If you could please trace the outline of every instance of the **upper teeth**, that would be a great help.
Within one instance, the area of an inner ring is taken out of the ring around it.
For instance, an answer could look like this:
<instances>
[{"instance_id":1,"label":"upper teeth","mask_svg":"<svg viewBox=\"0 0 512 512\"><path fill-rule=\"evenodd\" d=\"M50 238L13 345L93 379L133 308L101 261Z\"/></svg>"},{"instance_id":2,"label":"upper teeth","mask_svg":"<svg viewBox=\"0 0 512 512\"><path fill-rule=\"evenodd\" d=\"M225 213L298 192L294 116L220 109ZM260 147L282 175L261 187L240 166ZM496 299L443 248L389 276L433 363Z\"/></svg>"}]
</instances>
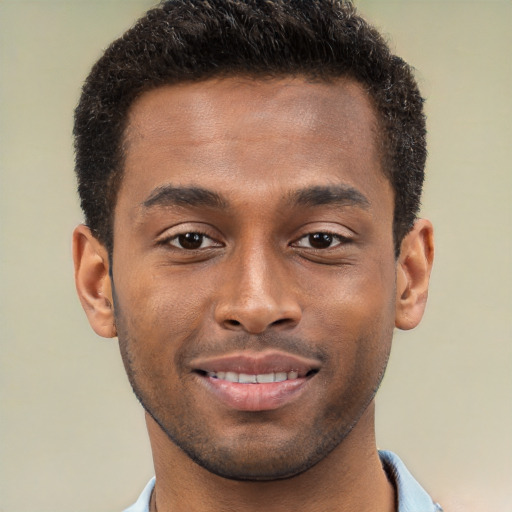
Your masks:
<instances>
[{"instance_id":1,"label":"upper teeth","mask_svg":"<svg viewBox=\"0 0 512 512\"><path fill-rule=\"evenodd\" d=\"M279 382L287 380L298 379L298 371L282 372L275 372L263 374L250 374L231 372L224 372L208 372L208 376L210 377L237 383L266 383Z\"/></svg>"}]
</instances>

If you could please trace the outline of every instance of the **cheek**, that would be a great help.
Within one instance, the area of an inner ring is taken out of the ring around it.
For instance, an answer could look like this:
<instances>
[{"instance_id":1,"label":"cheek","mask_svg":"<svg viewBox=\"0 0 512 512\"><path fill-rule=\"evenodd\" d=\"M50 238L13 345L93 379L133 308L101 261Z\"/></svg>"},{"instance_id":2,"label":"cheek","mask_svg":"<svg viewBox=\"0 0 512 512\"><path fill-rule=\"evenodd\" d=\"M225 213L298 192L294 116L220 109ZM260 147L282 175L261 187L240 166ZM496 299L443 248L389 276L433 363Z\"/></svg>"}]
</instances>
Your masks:
<instances>
[{"instance_id":1,"label":"cheek","mask_svg":"<svg viewBox=\"0 0 512 512\"><path fill-rule=\"evenodd\" d=\"M333 272L331 276L319 281L309 280L310 285L305 295L305 300L308 305L305 309L315 313L310 316L320 329L329 329L342 335L347 332L356 333L394 321L395 301L395 282L394 265L374 262L372 271L368 271L368 266L356 265Z\"/></svg>"},{"instance_id":2,"label":"cheek","mask_svg":"<svg viewBox=\"0 0 512 512\"><path fill-rule=\"evenodd\" d=\"M374 374L387 359L389 353L394 326L395 298L395 290L394 267L388 265L388 269L378 265L375 272L358 272L355 268L346 272L337 279L333 279L329 285L317 290L316 306L311 306L311 313L306 320L309 324L309 332L317 333L315 338L329 344L329 348L338 366L332 371L343 371L346 377L358 372L363 379L365 373Z\"/></svg>"},{"instance_id":3,"label":"cheek","mask_svg":"<svg viewBox=\"0 0 512 512\"><path fill-rule=\"evenodd\" d=\"M129 319L130 326L136 330L147 330L151 332L157 332L162 330L173 336L180 335L189 329L193 329L199 318L204 315L207 304L205 298L208 294L207 290L196 285L192 279L185 282L163 271L150 276L139 274L137 279L127 278L124 286L116 286L118 304L125 318Z\"/></svg>"},{"instance_id":4,"label":"cheek","mask_svg":"<svg viewBox=\"0 0 512 512\"><path fill-rule=\"evenodd\" d=\"M389 357L394 326L394 294L386 287L379 285L367 287L368 283L360 287L353 287L348 291L339 292L325 307L323 318L317 326L323 340L328 340L329 362L321 376L326 395L318 397L319 402L327 397L328 402L325 408L327 418L334 424L344 424L347 418L357 418L373 397L381 382ZM363 293L363 290L371 289L371 293Z\"/></svg>"},{"instance_id":5,"label":"cheek","mask_svg":"<svg viewBox=\"0 0 512 512\"><path fill-rule=\"evenodd\" d=\"M159 275L150 277L137 273L138 278L119 279L120 284L115 287L115 305L116 321L120 346L123 353L123 358L127 358L131 367L143 374L151 375L155 381L172 379L171 375L176 369L174 362L183 348L189 345L188 341L194 338L200 329L201 322L208 313L208 300L204 300L208 294L205 290L194 286L182 287L178 280Z\"/></svg>"}]
</instances>

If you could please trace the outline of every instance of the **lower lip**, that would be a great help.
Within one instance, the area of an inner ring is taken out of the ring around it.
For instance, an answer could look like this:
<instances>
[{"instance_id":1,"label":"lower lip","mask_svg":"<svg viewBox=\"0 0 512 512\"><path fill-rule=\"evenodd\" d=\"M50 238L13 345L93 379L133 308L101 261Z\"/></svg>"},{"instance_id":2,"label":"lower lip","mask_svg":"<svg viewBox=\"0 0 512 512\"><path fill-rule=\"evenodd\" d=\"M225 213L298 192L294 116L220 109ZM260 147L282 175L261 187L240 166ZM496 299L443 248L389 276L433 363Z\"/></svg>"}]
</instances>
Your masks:
<instances>
[{"instance_id":1,"label":"lower lip","mask_svg":"<svg viewBox=\"0 0 512 512\"><path fill-rule=\"evenodd\" d=\"M201 377L205 382L209 390L213 392L217 399L229 408L240 411L267 411L277 409L296 399L304 390L309 378L299 378L278 382L258 384L245 384L235 383L206 376Z\"/></svg>"}]
</instances>

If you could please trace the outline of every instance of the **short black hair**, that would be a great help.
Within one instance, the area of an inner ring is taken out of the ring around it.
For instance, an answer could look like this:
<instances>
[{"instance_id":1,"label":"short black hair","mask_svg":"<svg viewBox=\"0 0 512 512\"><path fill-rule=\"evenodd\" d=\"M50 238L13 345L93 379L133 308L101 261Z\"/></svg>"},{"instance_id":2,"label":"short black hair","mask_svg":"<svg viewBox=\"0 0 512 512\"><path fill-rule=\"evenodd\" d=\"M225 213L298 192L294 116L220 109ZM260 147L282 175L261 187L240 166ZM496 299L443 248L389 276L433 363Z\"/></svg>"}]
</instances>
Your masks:
<instances>
[{"instance_id":1,"label":"short black hair","mask_svg":"<svg viewBox=\"0 0 512 512\"><path fill-rule=\"evenodd\" d=\"M419 209L426 156L426 133L423 102L410 66L392 53L381 35L358 14L351 1L339 0L168 0L151 10L121 37L112 43L93 67L85 82L75 114L74 131L78 188L86 223L111 254L113 246L113 215L123 171L123 141L130 105L143 93L162 85L239 75L266 78L289 76L303 76L309 79L329 81L343 77L356 79L368 93L377 114L383 169L393 188L395 197L393 236L397 256L403 238L412 227Z\"/></svg>"}]
</instances>

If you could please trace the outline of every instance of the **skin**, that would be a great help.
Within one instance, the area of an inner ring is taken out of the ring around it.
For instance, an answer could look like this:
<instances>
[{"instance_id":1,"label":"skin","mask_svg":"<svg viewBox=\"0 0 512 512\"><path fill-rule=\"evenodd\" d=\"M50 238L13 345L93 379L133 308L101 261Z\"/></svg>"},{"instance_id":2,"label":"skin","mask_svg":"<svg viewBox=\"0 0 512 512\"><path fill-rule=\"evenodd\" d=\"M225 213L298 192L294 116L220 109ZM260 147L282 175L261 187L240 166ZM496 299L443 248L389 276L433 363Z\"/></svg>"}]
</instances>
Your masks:
<instances>
[{"instance_id":1,"label":"skin","mask_svg":"<svg viewBox=\"0 0 512 512\"><path fill-rule=\"evenodd\" d=\"M402 243L399 259L395 259L392 235L394 193L382 169L376 142L374 110L364 90L355 82L311 83L300 78L263 81L233 78L158 88L141 96L131 108L127 132L124 174L115 209L112 283L107 252L84 225L73 233L77 290L94 331L103 336L118 336L123 360L133 389L145 408L157 479L151 507L160 510L289 510L394 511L394 492L380 464L375 444L373 399L386 367L394 327L410 329L420 321L424 309L433 254L432 226L420 219ZM299 395L272 411L238 411L218 401L196 370L197 359L241 353L260 354L272 348L316 360L320 366ZM186 244L185 234L196 233L196 248Z\"/></svg>"}]
</instances>

